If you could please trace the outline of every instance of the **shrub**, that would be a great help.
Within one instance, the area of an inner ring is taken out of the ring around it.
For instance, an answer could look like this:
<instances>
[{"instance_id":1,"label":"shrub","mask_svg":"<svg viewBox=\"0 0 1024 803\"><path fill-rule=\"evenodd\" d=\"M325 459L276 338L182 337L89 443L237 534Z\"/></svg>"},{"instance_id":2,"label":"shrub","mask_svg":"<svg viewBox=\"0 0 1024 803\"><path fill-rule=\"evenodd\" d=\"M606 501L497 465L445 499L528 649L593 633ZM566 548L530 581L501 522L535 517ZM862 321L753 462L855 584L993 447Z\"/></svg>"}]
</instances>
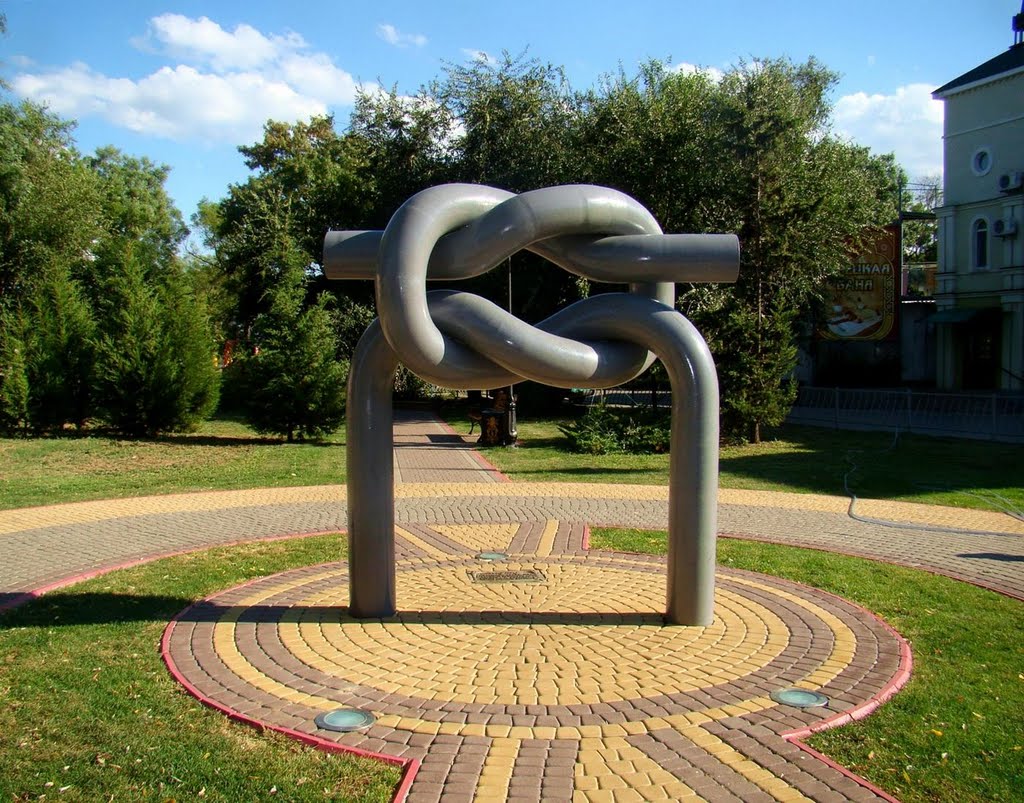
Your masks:
<instances>
[{"instance_id":1,"label":"shrub","mask_svg":"<svg viewBox=\"0 0 1024 803\"><path fill-rule=\"evenodd\" d=\"M571 449L577 453L594 454L629 453L635 454L668 453L670 441L670 417L667 412L642 408L614 410L603 405L590 407L583 416L571 424L560 428L569 440Z\"/></svg>"}]
</instances>

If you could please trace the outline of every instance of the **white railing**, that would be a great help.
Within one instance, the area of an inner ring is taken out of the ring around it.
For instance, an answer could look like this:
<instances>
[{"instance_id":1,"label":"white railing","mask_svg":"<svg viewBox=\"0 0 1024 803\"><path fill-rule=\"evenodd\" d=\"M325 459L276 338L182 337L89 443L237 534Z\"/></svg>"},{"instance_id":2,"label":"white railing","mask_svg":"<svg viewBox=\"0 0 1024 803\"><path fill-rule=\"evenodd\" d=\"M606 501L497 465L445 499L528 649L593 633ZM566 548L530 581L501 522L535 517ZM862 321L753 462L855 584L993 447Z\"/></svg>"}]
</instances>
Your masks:
<instances>
[{"instance_id":1,"label":"white railing","mask_svg":"<svg viewBox=\"0 0 1024 803\"><path fill-rule=\"evenodd\" d=\"M997 393L945 393L904 390L865 390L834 388L800 387L796 403L787 419L788 423L856 430L883 430L953 437L996 440L1010 442L1024 442L1024 395L1009 395Z\"/></svg>"}]
</instances>

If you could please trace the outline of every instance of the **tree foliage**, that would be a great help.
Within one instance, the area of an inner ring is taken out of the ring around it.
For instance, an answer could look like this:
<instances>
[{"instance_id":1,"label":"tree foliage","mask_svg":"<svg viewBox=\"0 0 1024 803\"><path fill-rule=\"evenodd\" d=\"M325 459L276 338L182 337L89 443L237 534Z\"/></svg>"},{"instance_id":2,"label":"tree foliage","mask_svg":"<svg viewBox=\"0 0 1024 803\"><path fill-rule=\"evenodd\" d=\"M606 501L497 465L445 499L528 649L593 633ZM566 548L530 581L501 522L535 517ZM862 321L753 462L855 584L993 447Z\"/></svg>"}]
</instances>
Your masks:
<instances>
[{"instance_id":1,"label":"tree foliage","mask_svg":"<svg viewBox=\"0 0 1024 803\"><path fill-rule=\"evenodd\" d=\"M34 430L59 430L69 423L81 428L92 413L96 326L94 314L77 282L65 271L53 267L36 289L28 312L32 325L27 338L27 373L30 390L30 417Z\"/></svg>"},{"instance_id":2,"label":"tree foliage","mask_svg":"<svg viewBox=\"0 0 1024 803\"><path fill-rule=\"evenodd\" d=\"M81 426L101 410L108 424L134 435L189 427L212 408L219 379L212 365L213 349L202 302L190 289L199 285L185 278L177 251L187 231L164 187L169 168L106 147L85 158L74 148L73 125L28 102L18 105L0 104L0 311L4 323L3 342L4 425L43 431L59 430L69 423Z\"/></svg>"},{"instance_id":3,"label":"tree foliage","mask_svg":"<svg viewBox=\"0 0 1024 803\"><path fill-rule=\"evenodd\" d=\"M107 283L105 290L109 303L105 325L97 343L97 402L106 420L117 430L135 436L191 429L217 406L219 379L202 310L190 299L184 280L179 276L166 277L156 288L146 280L144 267L136 263L130 263Z\"/></svg>"},{"instance_id":4,"label":"tree foliage","mask_svg":"<svg viewBox=\"0 0 1024 803\"><path fill-rule=\"evenodd\" d=\"M325 437L343 421L347 364L337 359L337 325L329 307L330 295L321 293L312 305L304 308L303 268L301 251L296 250L280 254L285 276L281 284L273 291L270 308L257 318L254 328L252 349L246 352L238 369L244 391L244 408L247 421L259 432L285 435L288 440Z\"/></svg>"},{"instance_id":5,"label":"tree foliage","mask_svg":"<svg viewBox=\"0 0 1024 803\"><path fill-rule=\"evenodd\" d=\"M0 305L12 308L30 297L38 279L53 267L79 275L88 268L93 244L102 236L101 199L96 178L75 150L72 135L73 125L56 117L35 104L26 102L18 106L0 103Z\"/></svg>"},{"instance_id":6,"label":"tree foliage","mask_svg":"<svg viewBox=\"0 0 1024 803\"><path fill-rule=\"evenodd\" d=\"M0 309L0 431L7 433L26 432L29 422L29 390L24 340L26 326L21 316L9 310Z\"/></svg>"},{"instance_id":7,"label":"tree foliage","mask_svg":"<svg viewBox=\"0 0 1024 803\"><path fill-rule=\"evenodd\" d=\"M734 287L681 287L680 307L696 321L712 345L723 381L723 423L728 433L757 440L763 426L781 422L792 399L799 315L812 307L825 279L839 272L866 227L892 220L899 171L891 156L878 156L830 134L831 94L837 77L815 60L760 59L736 66L719 79L698 71L686 73L652 61L633 77L621 72L586 93L573 90L558 67L506 54L494 64L480 60L446 67L443 75L410 98L391 92L361 94L346 130L338 132L329 117L293 125L268 123L262 141L241 149L254 173L208 214L219 268L237 303L233 325L245 340L274 330L255 323L271 313L285 278L275 257L284 241L292 242L306 268L304 308L320 307L324 284L318 265L324 227L382 228L400 203L425 187L448 181L483 182L517 192L557 184L589 182L616 187L646 204L667 231L735 231L742 245L741 275ZM534 320L595 289L528 254L515 259L514 308L521 317ZM329 291L349 298L339 306L351 330L365 318L370 288L356 284ZM504 277L496 271L467 285L504 304Z\"/></svg>"}]
</instances>

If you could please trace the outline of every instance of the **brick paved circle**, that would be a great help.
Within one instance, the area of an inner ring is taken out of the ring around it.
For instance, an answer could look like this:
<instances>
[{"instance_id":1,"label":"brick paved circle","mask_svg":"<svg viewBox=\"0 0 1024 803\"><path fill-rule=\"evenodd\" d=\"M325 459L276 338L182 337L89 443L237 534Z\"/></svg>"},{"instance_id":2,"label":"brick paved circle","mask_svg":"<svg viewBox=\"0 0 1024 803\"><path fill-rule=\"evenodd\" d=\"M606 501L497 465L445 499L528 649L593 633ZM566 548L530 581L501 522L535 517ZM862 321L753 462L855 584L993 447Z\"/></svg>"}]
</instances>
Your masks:
<instances>
[{"instance_id":1,"label":"brick paved circle","mask_svg":"<svg viewBox=\"0 0 1024 803\"><path fill-rule=\"evenodd\" d=\"M223 592L185 611L168 630L166 655L173 670L197 694L245 716L356 747L435 762L431 770L417 776L411 799L466 799L508 789L515 778L533 774L551 799L590 798L621 781L644 799L697 795L691 776L658 757L668 747L673 757L697 753L714 757L719 787L788 794L796 791L722 740L714 728L766 727L778 734L849 710L883 691L900 669L900 644L896 635L869 614L828 594L770 577L727 570L719 571L715 622L706 628L664 626L661 615L665 598L664 559L575 549L583 533L550 521L543 527L497 528L489 540L483 527L399 530L398 616L388 620L357 620L347 616L347 566L337 563L289 571ZM317 713L347 705L374 712L378 722L366 732L342 735L319 730L313 721ZM833 700L828 709L805 711L778 706L767 695L786 685L821 690ZM470 551L482 544L537 546L544 552L560 539L563 547L544 557L520 554L495 565L473 559ZM543 579L536 582L474 582L470 572L531 572ZM439 747L455 739L457 756L481 759L463 776L454 755ZM540 763L529 756L543 746Z\"/></svg>"}]
</instances>

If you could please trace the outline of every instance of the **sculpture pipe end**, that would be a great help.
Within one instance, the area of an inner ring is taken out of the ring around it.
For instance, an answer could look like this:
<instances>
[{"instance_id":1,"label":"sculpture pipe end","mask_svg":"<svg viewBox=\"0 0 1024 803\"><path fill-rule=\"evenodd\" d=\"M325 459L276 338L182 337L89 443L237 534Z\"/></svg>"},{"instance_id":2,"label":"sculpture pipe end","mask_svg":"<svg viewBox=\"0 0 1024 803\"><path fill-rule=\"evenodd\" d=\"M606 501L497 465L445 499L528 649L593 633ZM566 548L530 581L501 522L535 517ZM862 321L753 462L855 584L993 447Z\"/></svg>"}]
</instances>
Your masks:
<instances>
[{"instance_id":1,"label":"sculpture pipe end","mask_svg":"<svg viewBox=\"0 0 1024 803\"><path fill-rule=\"evenodd\" d=\"M324 241L323 256L323 268L325 276L329 279L375 279L377 275L377 262L380 243L383 235L383 231L367 230L339 231L327 231Z\"/></svg>"}]
</instances>

